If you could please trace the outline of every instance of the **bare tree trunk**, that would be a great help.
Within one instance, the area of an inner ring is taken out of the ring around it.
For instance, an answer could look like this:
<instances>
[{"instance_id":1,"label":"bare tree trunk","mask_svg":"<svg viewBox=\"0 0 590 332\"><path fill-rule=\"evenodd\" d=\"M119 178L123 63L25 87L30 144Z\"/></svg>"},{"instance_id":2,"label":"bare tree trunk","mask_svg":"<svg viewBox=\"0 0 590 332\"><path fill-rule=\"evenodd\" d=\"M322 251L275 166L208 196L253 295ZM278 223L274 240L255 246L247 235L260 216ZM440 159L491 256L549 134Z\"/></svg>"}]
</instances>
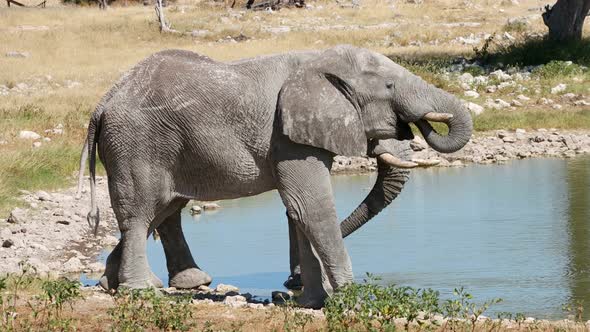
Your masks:
<instances>
[{"instance_id":1,"label":"bare tree trunk","mask_svg":"<svg viewBox=\"0 0 590 332\"><path fill-rule=\"evenodd\" d=\"M99 9L104 10L106 10L108 6L108 0L98 0L99 5Z\"/></svg>"},{"instance_id":2,"label":"bare tree trunk","mask_svg":"<svg viewBox=\"0 0 590 332\"><path fill-rule=\"evenodd\" d=\"M157 18L159 22L161 32L177 32L174 30L172 30L170 25L165 19L163 7L162 2L162 0L156 0L155 10L156 12Z\"/></svg>"},{"instance_id":3,"label":"bare tree trunk","mask_svg":"<svg viewBox=\"0 0 590 332\"><path fill-rule=\"evenodd\" d=\"M552 40L558 41L581 40L582 36L584 21L590 10L590 0L558 0L553 7L547 6L545 7L546 11L542 15L544 23L549 29L549 38Z\"/></svg>"}]
</instances>

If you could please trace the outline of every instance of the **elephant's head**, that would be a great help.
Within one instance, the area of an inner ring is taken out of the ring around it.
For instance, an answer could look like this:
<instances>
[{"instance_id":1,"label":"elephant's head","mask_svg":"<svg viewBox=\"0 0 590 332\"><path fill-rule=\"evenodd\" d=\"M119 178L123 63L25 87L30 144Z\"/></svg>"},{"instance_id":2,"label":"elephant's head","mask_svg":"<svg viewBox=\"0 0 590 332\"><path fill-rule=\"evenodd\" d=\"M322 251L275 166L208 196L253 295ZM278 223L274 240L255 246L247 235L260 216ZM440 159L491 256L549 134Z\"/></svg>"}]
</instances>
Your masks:
<instances>
[{"instance_id":1,"label":"elephant's head","mask_svg":"<svg viewBox=\"0 0 590 332\"><path fill-rule=\"evenodd\" d=\"M399 140L408 138L411 134L409 123L415 123L430 146L440 152L449 153L461 149L471 137L472 123L470 116L456 97L431 85L381 54L350 46L339 46L322 52L315 59L304 62L287 80L283 86L279 96L278 105L279 117L282 133L297 143L319 147L341 155L367 155L367 148L372 140L394 138ZM428 121L443 122L448 126L449 131L448 135L439 135Z\"/></svg>"}]
</instances>

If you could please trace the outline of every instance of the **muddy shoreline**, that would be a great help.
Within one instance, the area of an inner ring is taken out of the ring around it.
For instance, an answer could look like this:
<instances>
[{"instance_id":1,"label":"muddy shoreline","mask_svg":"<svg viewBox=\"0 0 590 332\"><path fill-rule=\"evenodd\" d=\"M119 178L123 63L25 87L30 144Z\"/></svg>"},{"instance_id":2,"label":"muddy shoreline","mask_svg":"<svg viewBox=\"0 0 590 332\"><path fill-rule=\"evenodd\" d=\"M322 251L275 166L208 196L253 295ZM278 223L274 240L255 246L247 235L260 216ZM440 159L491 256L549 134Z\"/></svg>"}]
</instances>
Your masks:
<instances>
[{"instance_id":1,"label":"muddy shoreline","mask_svg":"<svg viewBox=\"0 0 590 332\"><path fill-rule=\"evenodd\" d=\"M90 207L89 194L85 192L80 199L76 199L75 187L51 193L41 191L35 192L21 191L21 198L27 208L15 208L11 213L0 220L0 275L18 272L21 268L18 263L25 262L34 267L39 274L53 276L84 273L102 273L104 265L96 260L103 250L111 248L118 242L117 233L117 226L108 195L106 177L97 177L97 199L101 214L101 220L97 236L93 235L86 221L86 216ZM564 131L552 129L541 129L533 131L500 131L478 134L458 153L442 155L427 147L421 139L417 138L412 144L415 158L430 160L440 160L438 167L461 167L471 163L480 164L504 163L510 160L537 157L547 157L568 158L590 153L590 130ZM376 161L371 158L336 156L332 171L333 174L360 174L376 171Z\"/></svg>"}]
</instances>

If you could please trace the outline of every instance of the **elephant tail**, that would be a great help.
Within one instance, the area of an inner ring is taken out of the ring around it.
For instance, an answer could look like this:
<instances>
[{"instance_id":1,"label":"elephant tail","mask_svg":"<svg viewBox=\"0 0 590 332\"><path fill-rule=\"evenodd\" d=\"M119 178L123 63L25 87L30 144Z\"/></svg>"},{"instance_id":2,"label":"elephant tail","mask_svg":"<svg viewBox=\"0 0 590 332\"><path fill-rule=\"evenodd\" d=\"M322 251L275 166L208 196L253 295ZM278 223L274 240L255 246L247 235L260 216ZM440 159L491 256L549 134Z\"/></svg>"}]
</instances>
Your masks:
<instances>
[{"instance_id":1,"label":"elephant tail","mask_svg":"<svg viewBox=\"0 0 590 332\"><path fill-rule=\"evenodd\" d=\"M76 198L78 201L81 197L83 184L84 171L88 157L88 138L86 138L83 144L82 149L80 160L79 168L78 181L76 194Z\"/></svg>"},{"instance_id":2,"label":"elephant tail","mask_svg":"<svg viewBox=\"0 0 590 332\"><path fill-rule=\"evenodd\" d=\"M100 121L103 113L101 109L99 107L93 114L89 124L87 137L86 140L86 153L90 155L89 171L90 179L91 209L87 216L87 220L90 227L93 228L93 233L96 237L100 218L100 212L97 204L96 197L96 148L100 131Z\"/></svg>"}]
</instances>

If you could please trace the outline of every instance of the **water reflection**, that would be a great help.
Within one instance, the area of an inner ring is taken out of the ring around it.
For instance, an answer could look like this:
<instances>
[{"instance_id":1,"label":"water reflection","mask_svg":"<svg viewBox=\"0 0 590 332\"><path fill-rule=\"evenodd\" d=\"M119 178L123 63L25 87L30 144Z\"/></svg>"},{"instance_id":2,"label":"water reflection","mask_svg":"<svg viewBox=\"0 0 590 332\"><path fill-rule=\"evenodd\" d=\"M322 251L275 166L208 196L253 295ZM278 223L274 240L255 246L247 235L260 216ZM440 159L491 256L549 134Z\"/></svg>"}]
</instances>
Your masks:
<instances>
[{"instance_id":1,"label":"water reflection","mask_svg":"<svg viewBox=\"0 0 590 332\"><path fill-rule=\"evenodd\" d=\"M590 158L585 158L567 162L567 177L568 191L567 195L568 205L568 230L570 250L570 260L568 266L568 277L571 289L571 293L570 306L576 307L579 301L586 307L585 316L585 320L590 318L590 280Z\"/></svg>"}]
</instances>

